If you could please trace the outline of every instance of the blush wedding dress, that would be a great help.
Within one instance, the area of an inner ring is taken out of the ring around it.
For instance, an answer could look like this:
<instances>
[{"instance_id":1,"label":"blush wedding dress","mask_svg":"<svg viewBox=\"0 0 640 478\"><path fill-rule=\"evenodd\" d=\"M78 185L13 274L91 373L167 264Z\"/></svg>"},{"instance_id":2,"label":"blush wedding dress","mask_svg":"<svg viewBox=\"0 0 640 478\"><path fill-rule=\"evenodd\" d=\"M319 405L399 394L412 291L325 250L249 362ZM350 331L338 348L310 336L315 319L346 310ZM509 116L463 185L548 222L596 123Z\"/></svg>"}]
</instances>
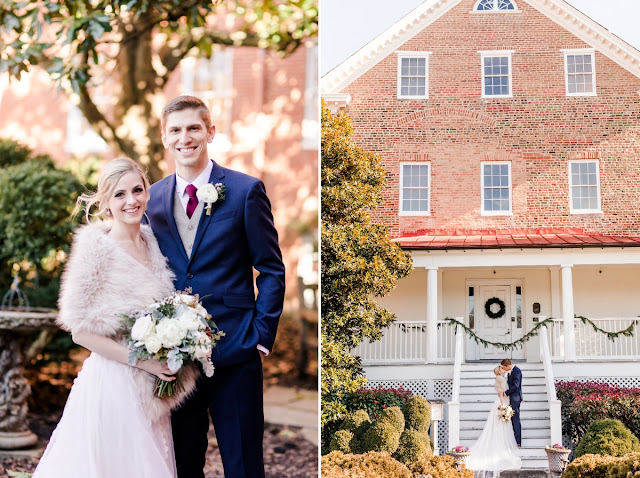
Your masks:
<instances>
[{"instance_id":1,"label":"blush wedding dress","mask_svg":"<svg viewBox=\"0 0 640 478\"><path fill-rule=\"evenodd\" d=\"M474 472L474 478L498 478L501 471L508 470L520 469L522 465L521 459L518 455L518 450L513 431L511 421L506 422L500 419L497 408L502 405L509 405L508 397L498 397L493 404L484 427L479 437L470 448L471 454L466 461L466 467ZM507 381L503 375L497 375L494 389L498 392L505 392L508 388Z\"/></svg>"}]
</instances>

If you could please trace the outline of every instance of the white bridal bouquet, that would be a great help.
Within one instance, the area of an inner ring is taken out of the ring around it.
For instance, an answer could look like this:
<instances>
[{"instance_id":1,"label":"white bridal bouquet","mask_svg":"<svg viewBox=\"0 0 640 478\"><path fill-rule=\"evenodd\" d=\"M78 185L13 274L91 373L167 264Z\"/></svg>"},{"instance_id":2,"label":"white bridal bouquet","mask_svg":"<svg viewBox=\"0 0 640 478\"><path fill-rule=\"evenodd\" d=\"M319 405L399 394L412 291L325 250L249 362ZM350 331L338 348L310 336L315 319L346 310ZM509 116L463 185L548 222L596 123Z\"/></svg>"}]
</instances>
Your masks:
<instances>
[{"instance_id":1,"label":"white bridal bouquet","mask_svg":"<svg viewBox=\"0 0 640 478\"><path fill-rule=\"evenodd\" d=\"M172 373L178 373L175 381L169 382L157 378L154 392L158 397L174 395L176 387L182 388L179 378L179 372L185 363L200 362L207 378L213 375L214 367L211 361L212 350L218 340L226 334L219 330L201 303L198 294L191 295L191 289L184 291L176 291L171 295L151 304L142 310L122 315L125 325L124 337L128 340L130 350L128 363L133 366L140 359L154 359L166 362Z\"/></svg>"},{"instance_id":2,"label":"white bridal bouquet","mask_svg":"<svg viewBox=\"0 0 640 478\"><path fill-rule=\"evenodd\" d=\"M505 422L509 422L514 414L514 410L508 405L498 406L498 415L501 420Z\"/></svg>"}]
</instances>

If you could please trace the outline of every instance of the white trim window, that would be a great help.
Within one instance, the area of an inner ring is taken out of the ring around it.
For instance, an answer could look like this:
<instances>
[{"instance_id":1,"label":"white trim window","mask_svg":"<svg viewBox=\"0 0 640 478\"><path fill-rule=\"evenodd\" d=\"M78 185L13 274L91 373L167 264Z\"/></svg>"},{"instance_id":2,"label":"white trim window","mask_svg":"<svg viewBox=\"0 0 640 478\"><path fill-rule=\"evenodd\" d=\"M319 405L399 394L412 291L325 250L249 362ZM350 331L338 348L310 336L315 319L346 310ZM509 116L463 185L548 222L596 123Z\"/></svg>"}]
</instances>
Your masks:
<instances>
[{"instance_id":1,"label":"white trim window","mask_svg":"<svg viewBox=\"0 0 640 478\"><path fill-rule=\"evenodd\" d=\"M429 67L429 56L432 52L424 52L398 51L397 78L397 99L428 99L429 87L428 75Z\"/></svg>"},{"instance_id":2,"label":"white trim window","mask_svg":"<svg viewBox=\"0 0 640 478\"><path fill-rule=\"evenodd\" d=\"M210 58L202 57L187 57L180 62L181 70L182 94L188 94L198 97L206 103L211 113L213 123L216 127L216 134L214 140L208 144L209 153L218 152L228 152L231 148L231 122L233 91L233 48L226 47L221 49L213 50Z\"/></svg>"},{"instance_id":3,"label":"white trim window","mask_svg":"<svg viewBox=\"0 0 640 478\"><path fill-rule=\"evenodd\" d=\"M430 215L430 163L426 162L410 162L406 163L400 163L400 202L399 215Z\"/></svg>"},{"instance_id":4,"label":"white trim window","mask_svg":"<svg viewBox=\"0 0 640 478\"><path fill-rule=\"evenodd\" d=\"M564 54L566 94L568 96L596 96L596 82L595 59L595 53L593 49L582 49L578 50L563 50Z\"/></svg>"},{"instance_id":5,"label":"white trim window","mask_svg":"<svg viewBox=\"0 0 640 478\"><path fill-rule=\"evenodd\" d=\"M600 187L599 170L599 162L592 160L576 160L569 162L570 209L571 213L578 214L601 213Z\"/></svg>"},{"instance_id":6,"label":"white trim window","mask_svg":"<svg viewBox=\"0 0 640 478\"><path fill-rule=\"evenodd\" d=\"M515 51L511 50L500 50L498 51L480 51L481 57L482 71L481 75L482 79L482 98L512 97L512 67L511 54Z\"/></svg>"},{"instance_id":7,"label":"white trim window","mask_svg":"<svg viewBox=\"0 0 640 478\"><path fill-rule=\"evenodd\" d=\"M493 12L513 12L518 11L517 6L513 0L478 0L475 5L473 11L477 11L484 12L488 11Z\"/></svg>"},{"instance_id":8,"label":"white trim window","mask_svg":"<svg viewBox=\"0 0 640 478\"><path fill-rule=\"evenodd\" d=\"M481 165L482 215L512 215L512 191L511 168L511 163L502 161L494 161L490 162L482 162Z\"/></svg>"}]
</instances>

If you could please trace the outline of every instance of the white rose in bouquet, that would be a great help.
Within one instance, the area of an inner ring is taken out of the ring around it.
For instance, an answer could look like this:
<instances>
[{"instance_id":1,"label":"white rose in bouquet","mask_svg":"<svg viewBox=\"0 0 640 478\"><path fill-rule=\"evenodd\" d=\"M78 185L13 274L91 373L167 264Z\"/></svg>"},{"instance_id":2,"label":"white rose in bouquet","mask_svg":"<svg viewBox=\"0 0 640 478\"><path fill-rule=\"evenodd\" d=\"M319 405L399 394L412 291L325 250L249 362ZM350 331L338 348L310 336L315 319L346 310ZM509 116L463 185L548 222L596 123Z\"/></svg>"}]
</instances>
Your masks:
<instances>
[{"instance_id":1,"label":"white rose in bouquet","mask_svg":"<svg viewBox=\"0 0 640 478\"><path fill-rule=\"evenodd\" d=\"M144 338L144 342L146 350L152 355L156 353L160 350L162 346L162 342L158 336L158 335L154 333L150 333Z\"/></svg>"},{"instance_id":2,"label":"white rose in bouquet","mask_svg":"<svg viewBox=\"0 0 640 478\"><path fill-rule=\"evenodd\" d=\"M136 341L142 341L150 333L154 332L155 324L154 320L152 319L151 315L147 314L137 319L131 330L131 338Z\"/></svg>"},{"instance_id":3,"label":"white rose in bouquet","mask_svg":"<svg viewBox=\"0 0 640 478\"><path fill-rule=\"evenodd\" d=\"M211 347L211 340L206 334L202 334L195 340L195 350L194 354L195 358L199 360L204 359L210 357L212 352Z\"/></svg>"},{"instance_id":4,"label":"white rose in bouquet","mask_svg":"<svg viewBox=\"0 0 640 478\"><path fill-rule=\"evenodd\" d=\"M156 325L156 332L161 341L163 346L167 348L172 348L181 345L187 331L185 327L177 320L164 318Z\"/></svg>"},{"instance_id":5,"label":"white rose in bouquet","mask_svg":"<svg viewBox=\"0 0 640 478\"><path fill-rule=\"evenodd\" d=\"M173 304L177 306L181 304L189 305L189 306L193 305L194 301L194 296L186 294L176 294L173 299Z\"/></svg>"},{"instance_id":6,"label":"white rose in bouquet","mask_svg":"<svg viewBox=\"0 0 640 478\"><path fill-rule=\"evenodd\" d=\"M192 308L188 307L182 307L180 314L177 319L187 330L191 331L198 330L202 324L201 319L196 310Z\"/></svg>"}]
</instances>

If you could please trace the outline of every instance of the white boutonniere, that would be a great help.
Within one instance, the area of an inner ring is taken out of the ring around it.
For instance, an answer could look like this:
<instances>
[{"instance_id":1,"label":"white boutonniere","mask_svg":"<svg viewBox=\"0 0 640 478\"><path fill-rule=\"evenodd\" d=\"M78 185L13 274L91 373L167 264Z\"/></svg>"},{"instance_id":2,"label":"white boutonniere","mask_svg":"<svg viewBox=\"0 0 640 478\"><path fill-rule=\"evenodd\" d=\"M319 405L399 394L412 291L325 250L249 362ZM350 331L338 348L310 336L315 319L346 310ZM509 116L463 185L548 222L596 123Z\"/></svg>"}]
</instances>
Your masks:
<instances>
[{"instance_id":1,"label":"white boutonniere","mask_svg":"<svg viewBox=\"0 0 640 478\"><path fill-rule=\"evenodd\" d=\"M207 183L201 187L196 191L196 195L199 200L204 202L205 204L206 215L211 215L212 205L217 202L225 199L226 186L221 183L211 184L213 183Z\"/></svg>"}]
</instances>

